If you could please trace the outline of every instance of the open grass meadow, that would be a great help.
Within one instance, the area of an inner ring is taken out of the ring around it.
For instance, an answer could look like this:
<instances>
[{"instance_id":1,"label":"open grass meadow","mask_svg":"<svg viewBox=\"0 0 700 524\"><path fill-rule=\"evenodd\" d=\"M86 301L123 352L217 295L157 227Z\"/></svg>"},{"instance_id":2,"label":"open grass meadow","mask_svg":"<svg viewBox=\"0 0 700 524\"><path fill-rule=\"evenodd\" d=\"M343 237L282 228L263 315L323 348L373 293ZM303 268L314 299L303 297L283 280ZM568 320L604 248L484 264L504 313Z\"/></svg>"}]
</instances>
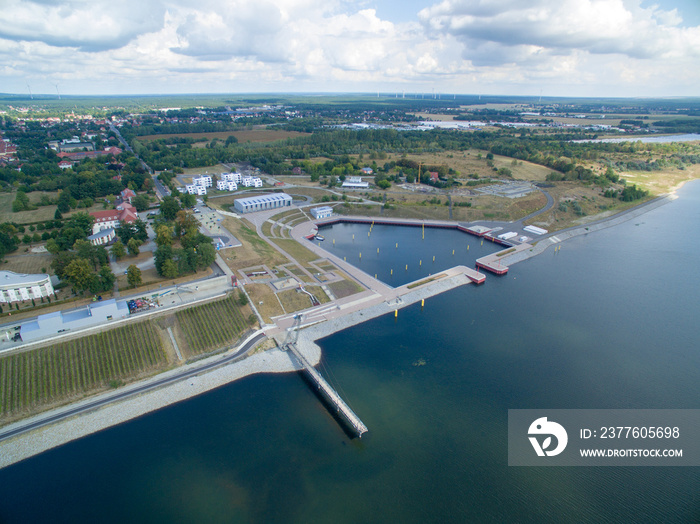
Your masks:
<instances>
[{"instance_id":1,"label":"open grass meadow","mask_svg":"<svg viewBox=\"0 0 700 524\"><path fill-rule=\"evenodd\" d=\"M237 294L229 294L226 298L181 310L176 313L176 330L179 339L178 344L185 355L189 358L210 351L232 345L251 325L249 321L252 311L249 306L240 306Z\"/></svg>"},{"instance_id":2,"label":"open grass meadow","mask_svg":"<svg viewBox=\"0 0 700 524\"><path fill-rule=\"evenodd\" d=\"M10 420L30 411L34 412L75 399L89 393L109 387L115 387L126 381L154 370L166 363L166 358L160 338L150 321L136 323L37 349L17 353L0 359L0 420Z\"/></svg>"}]
</instances>

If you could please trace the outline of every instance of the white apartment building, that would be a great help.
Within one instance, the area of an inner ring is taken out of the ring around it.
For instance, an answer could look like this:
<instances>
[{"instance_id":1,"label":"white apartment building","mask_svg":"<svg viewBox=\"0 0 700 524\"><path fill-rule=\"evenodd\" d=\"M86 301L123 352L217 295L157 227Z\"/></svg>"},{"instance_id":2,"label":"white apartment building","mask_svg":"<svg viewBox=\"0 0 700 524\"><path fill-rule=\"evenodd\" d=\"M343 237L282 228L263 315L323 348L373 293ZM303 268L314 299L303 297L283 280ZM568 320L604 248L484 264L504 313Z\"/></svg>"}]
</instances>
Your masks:
<instances>
[{"instance_id":1,"label":"white apartment building","mask_svg":"<svg viewBox=\"0 0 700 524\"><path fill-rule=\"evenodd\" d=\"M246 187L254 187L258 188L263 186L262 180L258 177L255 177L247 176L242 178L242 185Z\"/></svg>"},{"instance_id":2,"label":"white apartment building","mask_svg":"<svg viewBox=\"0 0 700 524\"><path fill-rule=\"evenodd\" d=\"M212 181L212 177L208 175L202 175L198 177L194 177L192 180L193 185L201 186L206 187L212 187L213 183Z\"/></svg>"},{"instance_id":3,"label":"white apartment building","mask_svg":"<svg viewBox=\"0 0 700 524\"><path fill-rule=\"evenodd\" d=\"M231 180L219 180L217 183L217 189L221 191L236 191L238 188L236 182L235 182Z\"/></svg>"},{"instance_id":4,"label":"white apartment building","mask_svg":"<svg viewBox=\"0 0 700 524\"><path fill-rule=\"evenodd\" d=\"M202 185L201 185L190 184L186 185L186 190L189 194L198 195L205 195L207 194L207 190L206 186Z\"/></svg>"},{"instance_id":5,"label":"white apartment building","mask_svg":"<svg viewBox=\"0 0 700 524\"><path fill-rule=\"evenodd\" d=\"M232 172L233 173L224 173L220 175L220 180L225 181L232 181L238 184L242 182L242 174L235 172L236 173Z\"/></svg>"}]
</instances>

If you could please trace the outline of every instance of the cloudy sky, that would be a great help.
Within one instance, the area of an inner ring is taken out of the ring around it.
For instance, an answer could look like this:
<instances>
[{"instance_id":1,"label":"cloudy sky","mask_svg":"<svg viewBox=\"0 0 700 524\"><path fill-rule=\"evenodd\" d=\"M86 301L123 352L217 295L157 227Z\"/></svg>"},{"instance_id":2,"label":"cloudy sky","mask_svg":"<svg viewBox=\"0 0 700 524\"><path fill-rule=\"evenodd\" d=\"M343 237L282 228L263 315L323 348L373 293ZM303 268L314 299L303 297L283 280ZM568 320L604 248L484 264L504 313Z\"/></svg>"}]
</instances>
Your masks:
<instances>
[{"instance_id":1,"label":"cloudy sky","mask_svg":"<svg viewBox=\"0 0 700 524\"><path fill-rule=\"evenodd\" d=\"M27 93L29 85L33 93L108 94L298 92L378 92L541 95L548 96L700 96L700 0L444 0L433 3L427 0L0 0L0 93Z\"/></svg>"}]
</instances>

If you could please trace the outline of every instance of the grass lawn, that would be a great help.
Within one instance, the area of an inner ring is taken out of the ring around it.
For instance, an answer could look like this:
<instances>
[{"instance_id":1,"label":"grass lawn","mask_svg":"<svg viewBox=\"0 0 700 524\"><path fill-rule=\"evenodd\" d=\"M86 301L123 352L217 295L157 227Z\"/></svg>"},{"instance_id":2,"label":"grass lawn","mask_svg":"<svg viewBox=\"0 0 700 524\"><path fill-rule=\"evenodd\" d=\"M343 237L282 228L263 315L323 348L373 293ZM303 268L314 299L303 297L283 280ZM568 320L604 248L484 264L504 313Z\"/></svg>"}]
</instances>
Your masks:
<instances>
[{"instance_id":1,"label":"grass lawn","mask_svg":"<svg viewBox=\"0 0 700 524\"><path fill-rule=\"evenodd\" d=\"M305 265L320 257L295 240L291 239L283 239L275 238L274 243L296 260L303 265Z\"/></svg>"},{"instance_id":2,"label":"grass lawn","mask_svg":"<svg viewBox=\"0 0 700 524\"><path fill-rule=\"evenodd\" d=\"M272 267L289 263L287 259L266 242L259 237L255 231L241 220L226 216L223 220L223 226L229 231L241 242L242 246L226 250L222 256L232 271L236 272L241 269L255 266L264 265Z\"/></svg>"},{"instance_id":3,"label":"grass lawn","mask_svg":"<svg viewBox=\"0 0 700 524\"><path fill-rule=\"evenodd\" d=\"M343 272L338 272L338 276L343 276L344 280L331 283L328 286L335 296L339 299L364 291L363 287L353 280L350 280Z\"/></svg>"},{"instance_id":4,"label":"grass lawn","mask_svg":"<svg viewBox=\"0 0 700 524\"><path fill-rule=\"evenodd\" d=\"M272 289L267 284L248 284L244 287L253 304L263 318L266 323L272 323L272 317L279 316L286 313Z\"/></svg>"}]
</instances>

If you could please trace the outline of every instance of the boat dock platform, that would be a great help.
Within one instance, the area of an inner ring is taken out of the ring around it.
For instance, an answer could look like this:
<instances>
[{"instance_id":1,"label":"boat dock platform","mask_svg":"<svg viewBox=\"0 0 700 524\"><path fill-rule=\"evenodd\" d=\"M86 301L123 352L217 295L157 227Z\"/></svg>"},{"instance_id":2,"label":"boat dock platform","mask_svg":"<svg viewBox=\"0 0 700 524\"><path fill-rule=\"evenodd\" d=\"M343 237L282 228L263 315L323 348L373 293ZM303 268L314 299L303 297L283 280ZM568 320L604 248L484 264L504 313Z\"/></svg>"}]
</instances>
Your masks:
<instances>
[{"instance_id":1,"label":"boat dock platform","mask_svg":"<svg viewBox=\"0 0 700 524\"><path fill-rule=\"evenodd\" d=\"M299 350L294 342L290 342L285 345L283 349L293 354L294 356L303 367L307 375L316 387L325 400L336 410L336 414L351 427L360 439L368 430L366 426L346 403L315 368L313 367Z\"/></svg>"},{"instance_id":2,"label":"boat dock platform","mask_svg":"<svg viewBox=\"0 0 700 524\"><path fill-rule=\"evenodd\" d=\"M507 256L527 249L531 249L533 246L527 243L523 243L509 248L480 258L476 260L476 266L477 268L486 270L498 275L505 275L508 271L509 267L504 263L503 259Z\"/></svg>"}]
</instances>

